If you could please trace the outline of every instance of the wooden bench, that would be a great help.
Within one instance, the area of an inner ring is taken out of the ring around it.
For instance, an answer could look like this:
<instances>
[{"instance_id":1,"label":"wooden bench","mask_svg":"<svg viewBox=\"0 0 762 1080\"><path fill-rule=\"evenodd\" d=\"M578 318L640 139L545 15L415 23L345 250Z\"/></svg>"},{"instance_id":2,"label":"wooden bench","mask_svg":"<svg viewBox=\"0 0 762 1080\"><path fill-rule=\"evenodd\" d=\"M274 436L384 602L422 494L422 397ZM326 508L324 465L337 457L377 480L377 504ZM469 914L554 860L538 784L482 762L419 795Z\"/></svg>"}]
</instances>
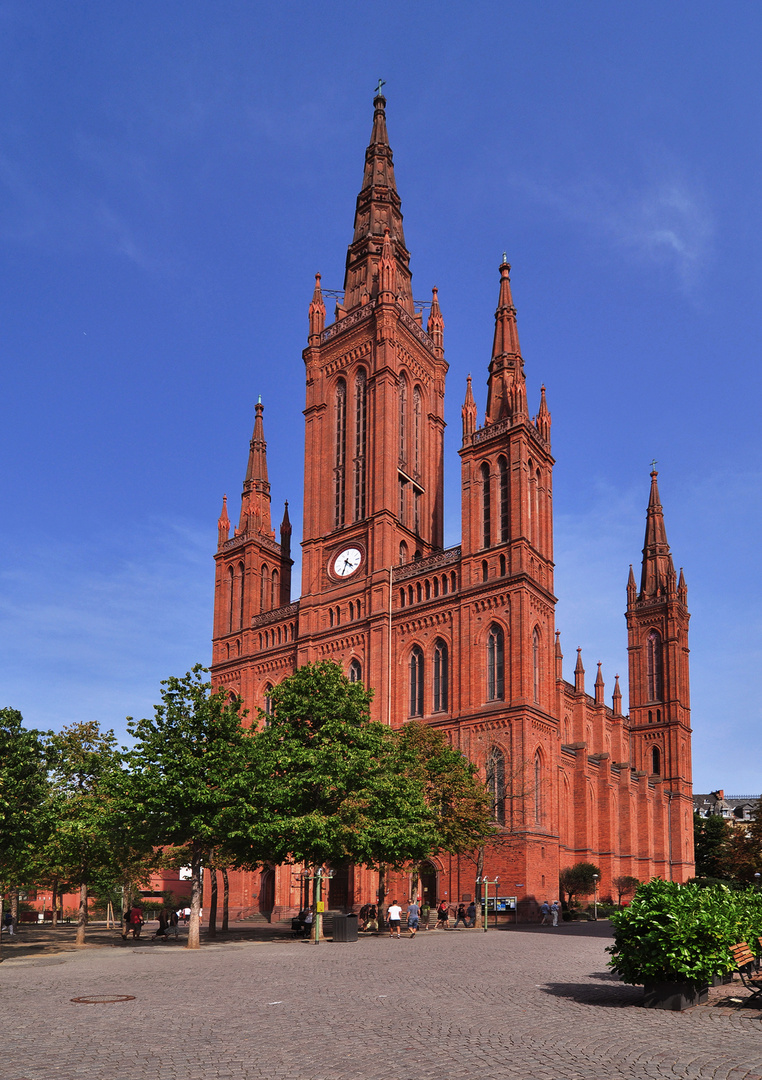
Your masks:
<instances>
[{"instance_id":1,"label":"wooden bench","mask_svg":"<svg viewBox=\"0 0 762 1080\"><path fill-rule=\"evenodd\" d=\"M762 975L753 974L756 964L756 959L749 947L744 941L730 947L737 971L743 983L751 992L751 998L762 997Z\"/></svg>"}]
</instances>

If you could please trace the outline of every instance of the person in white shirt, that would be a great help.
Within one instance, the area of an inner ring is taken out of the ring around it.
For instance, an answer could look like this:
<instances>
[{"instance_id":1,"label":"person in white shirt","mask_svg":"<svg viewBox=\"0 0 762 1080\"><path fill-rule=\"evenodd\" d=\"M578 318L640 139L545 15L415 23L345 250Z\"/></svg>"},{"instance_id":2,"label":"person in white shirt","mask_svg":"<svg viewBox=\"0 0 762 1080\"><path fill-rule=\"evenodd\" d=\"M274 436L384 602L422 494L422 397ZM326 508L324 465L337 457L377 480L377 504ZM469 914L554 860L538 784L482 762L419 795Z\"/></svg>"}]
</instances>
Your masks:
<instances>
[{"instance_id":1,"label":"person in white shirt","mask_svg":"<svg viewBox=\"0 0 762 1080\"><path fill-rule=\"evenodd\" d=\"M389 923L389 933L390 937L394 937L394 931L396 928L396 935L399 940L400 936L400 931L402 910L395 899L389 907L387 911L387 916Z\"/></svg>"}]
</instances>

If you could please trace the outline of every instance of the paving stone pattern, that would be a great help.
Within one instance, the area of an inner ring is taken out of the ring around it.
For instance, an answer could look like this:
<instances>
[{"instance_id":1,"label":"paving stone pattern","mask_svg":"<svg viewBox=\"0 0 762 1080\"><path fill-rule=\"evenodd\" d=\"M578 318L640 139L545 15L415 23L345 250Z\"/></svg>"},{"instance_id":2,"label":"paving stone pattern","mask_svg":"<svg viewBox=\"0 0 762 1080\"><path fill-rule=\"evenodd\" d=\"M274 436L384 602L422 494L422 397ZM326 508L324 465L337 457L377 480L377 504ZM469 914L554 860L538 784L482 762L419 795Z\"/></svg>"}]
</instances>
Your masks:
<instances>
[{"instance_id":1,"label":"paving stone pattern","mask_svg":"<svg viewBox=\"0 0 762 1080\"><path fill-rule=\"evenodd\" d=\"M1 966L2 1028L0 1075L1 1080L431 1080L494 1080L597 1080L671 1077L695 1080L762 1080L762 1009L697 1008L681 1014L640 1009L640 989L622 985L606 970L606 938L599 927L420 933L415 941L372 937L353 943L275 941L210 943L197 952L150 942L35 956L11 953ZM112 1004L73 1004L71 997L113 997L133 994L135 1000Z\"/></svg>"}]
</instances>

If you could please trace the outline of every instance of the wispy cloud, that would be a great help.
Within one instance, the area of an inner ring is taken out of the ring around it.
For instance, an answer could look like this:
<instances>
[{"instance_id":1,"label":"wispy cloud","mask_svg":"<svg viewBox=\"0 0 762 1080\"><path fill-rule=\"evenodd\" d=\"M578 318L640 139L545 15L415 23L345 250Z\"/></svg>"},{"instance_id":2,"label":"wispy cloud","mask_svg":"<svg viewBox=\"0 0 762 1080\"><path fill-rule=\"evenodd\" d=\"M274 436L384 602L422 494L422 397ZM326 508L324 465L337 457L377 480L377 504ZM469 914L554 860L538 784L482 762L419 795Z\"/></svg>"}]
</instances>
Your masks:
<instances>
[{"instance_id":1,"label":"wispy cloud","mask_svg":"<svg viewBox=\"0 0 762 1080\"><path fill-rule=\"evenodd\" d=\"M714 233L714 221L709 201L700 183L687 177L677 164L653 161L645 171L646 175L639 181L628 179L618 183L604 176L589 176L566 183L521 179L519 184L538 201L554 207L561 216L584 225L601 238L638 259L667 267L675 275L683 291L689 294L699 283L710 258Z\"/></svg>"}]
</instances>

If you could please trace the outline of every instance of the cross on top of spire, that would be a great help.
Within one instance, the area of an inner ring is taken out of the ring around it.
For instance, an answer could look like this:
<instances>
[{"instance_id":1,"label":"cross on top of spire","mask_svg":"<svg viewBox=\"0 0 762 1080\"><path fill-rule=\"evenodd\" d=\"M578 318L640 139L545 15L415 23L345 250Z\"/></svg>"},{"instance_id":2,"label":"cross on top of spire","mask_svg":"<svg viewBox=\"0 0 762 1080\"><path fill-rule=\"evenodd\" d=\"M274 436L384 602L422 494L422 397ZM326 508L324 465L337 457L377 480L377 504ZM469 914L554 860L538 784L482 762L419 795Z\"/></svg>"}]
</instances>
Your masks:
<instances>
[{"instance_id":1,"label":"cross on top of spire","mask_svg":"<svg viewBox=\"0 0 762 1080\"><path fill-rule=\"evenodd\" d=\"M379 78L377 87L375 91L375 97L382 96L382 89L381 91L382 86L386 85L385 80Z\"/></svg>"}]
</instances>

